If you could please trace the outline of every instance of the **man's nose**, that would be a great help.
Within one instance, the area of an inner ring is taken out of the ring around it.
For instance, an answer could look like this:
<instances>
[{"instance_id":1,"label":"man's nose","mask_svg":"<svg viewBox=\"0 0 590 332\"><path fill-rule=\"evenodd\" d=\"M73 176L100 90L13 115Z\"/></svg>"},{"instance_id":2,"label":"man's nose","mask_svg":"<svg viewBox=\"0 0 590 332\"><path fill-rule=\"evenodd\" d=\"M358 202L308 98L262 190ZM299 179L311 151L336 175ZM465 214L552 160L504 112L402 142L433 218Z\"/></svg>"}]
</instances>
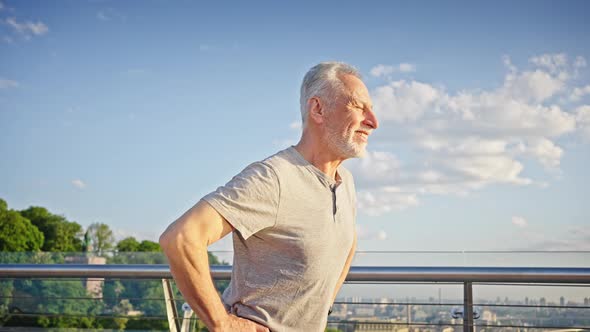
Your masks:
<instances>
[{"instance_id":1,"label":"man's nose","mask_svg":"<svg viewBox=\"0 0 590 332\"><path fill-rule=\"evenodd\" d=\"M364 118L363 124L372 128L373 129L377 129L379 125L378 120L374 112L375 111L369 110L371 111L366 111L365 116L365 120Z\"/></svg>"}]
</instances>

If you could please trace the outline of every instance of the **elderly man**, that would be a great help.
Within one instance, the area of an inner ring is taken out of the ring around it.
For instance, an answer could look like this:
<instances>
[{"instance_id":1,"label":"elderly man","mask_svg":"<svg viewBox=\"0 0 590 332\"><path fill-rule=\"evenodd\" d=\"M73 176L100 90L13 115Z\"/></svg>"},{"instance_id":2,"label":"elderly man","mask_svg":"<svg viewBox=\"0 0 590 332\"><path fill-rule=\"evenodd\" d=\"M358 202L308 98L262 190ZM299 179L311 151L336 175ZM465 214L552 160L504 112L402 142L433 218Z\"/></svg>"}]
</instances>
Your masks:
<instances>
[{"instance_id":1,"label":"elderly man","mask_svg":"<svg viewBox=\"0 0 590 332\"><path fill-rule=\"evenodd\" d=\"M316 65L304 76L300 99L303 129L299 143L247 167L224 186L207 195L172 224L160 237L160 243L169 260L171 272L186 300L211 331L256 331L305 332L324 331L330 308L349 270L356 247L355 219L356 215L356 198L352 175L340 164L346 159L363 155L369 135L378 125L369 94L356 69L344 63L329 62ZM207 247L225 236L233 231L234 258L231 282L220 300L213 285L208 264Z\"/></svg>"}]
</instances>

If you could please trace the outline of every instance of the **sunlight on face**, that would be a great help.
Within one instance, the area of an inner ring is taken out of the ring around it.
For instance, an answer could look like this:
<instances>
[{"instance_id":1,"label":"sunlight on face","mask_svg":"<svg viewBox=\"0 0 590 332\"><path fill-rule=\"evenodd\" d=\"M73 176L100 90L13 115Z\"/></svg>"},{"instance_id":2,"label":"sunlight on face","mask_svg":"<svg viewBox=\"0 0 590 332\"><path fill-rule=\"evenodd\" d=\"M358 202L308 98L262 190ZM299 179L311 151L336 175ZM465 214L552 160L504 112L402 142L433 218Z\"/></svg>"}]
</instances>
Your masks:
<instances>
[{"instance_id":1,"label":"sunlight on face","mask_svg":"<svg viewBox=\"0 0 590 332\"><path fill-rule=\"evenodd\" d=\"M341 127L335 123L327 126L326 139L327 137L327 144L343 158L349 158L362 157L365 155L367 142L366 140L363 141L359 138L360 134L356 133L353 128L346 128L343 132Z\"/></svg>"},{"instance_id":2,"label":"sunlight on face","mask_svg":"<svg viewBox=\"0 0 590 332\"><path fill-rule=\"evenodd\" d=\"M366 150L368 135L372 132L373 128L367 125L363 124L365 117L364 112L366 108L370 109L371 101L367 88L361 80L351 75L346 75L341 78L345 88L338 98L333 107L329 112L328 120L326 124L326 144L341 157L347 159L347 158L364 157Z\"/></svg>"}]
</instances>

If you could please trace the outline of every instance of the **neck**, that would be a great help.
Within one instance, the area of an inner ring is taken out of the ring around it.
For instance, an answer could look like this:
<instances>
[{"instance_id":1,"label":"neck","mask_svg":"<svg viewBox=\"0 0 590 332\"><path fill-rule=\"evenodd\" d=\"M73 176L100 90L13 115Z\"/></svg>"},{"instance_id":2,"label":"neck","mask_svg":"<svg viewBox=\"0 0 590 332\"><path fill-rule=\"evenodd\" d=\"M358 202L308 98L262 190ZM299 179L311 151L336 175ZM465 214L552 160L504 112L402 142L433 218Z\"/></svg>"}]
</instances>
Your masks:
<instances>
[{"instance_id":1,"label":"neck","mask_svg":"<svg viewBox=\"0 0 590 332\"><path fill-rule=\"evenodd\" d=\"M344 160L336 155L326 147L317 143L323 141L320 139L314 139L304 134L297 145L295 145L295 149L310 163L323 172L332 179L339 180L337 177L336 171L338 167Z\"/></svg>"}]
</instances>

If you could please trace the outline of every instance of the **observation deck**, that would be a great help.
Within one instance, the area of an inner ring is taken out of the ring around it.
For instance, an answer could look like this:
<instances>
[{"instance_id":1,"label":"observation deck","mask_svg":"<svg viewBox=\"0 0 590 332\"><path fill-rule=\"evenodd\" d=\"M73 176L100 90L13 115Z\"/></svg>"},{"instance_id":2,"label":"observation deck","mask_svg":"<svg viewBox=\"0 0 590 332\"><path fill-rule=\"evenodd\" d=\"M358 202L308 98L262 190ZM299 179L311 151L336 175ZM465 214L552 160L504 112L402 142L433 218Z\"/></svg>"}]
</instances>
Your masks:
<instances>
[{"instance_id":1,"label":"observation deck","mask_svg":"<svg viewBox=\"0 0 590 332\"><path fill-rule=\"evenodd\" d=\"M329 331L353 332L358 331L435 331L439 332L464 331L563 331L590 330L590 268L585 266L588 261L588 253L572 252L578 260L567 260L568 252L535 253L533 254L561 257L572 266L366 266L353 264L337 300L327 326ZM127 264L3 263L0 267L0 331L72 331L106 331L117 330L140 331L206 331L202 323L187 306L175 286L167 264ZM226 287L233 268L228 265L211 265L212 276L219 291ZM486 256L494 253L480 252Z\"/></svg>"}]
</instances>

